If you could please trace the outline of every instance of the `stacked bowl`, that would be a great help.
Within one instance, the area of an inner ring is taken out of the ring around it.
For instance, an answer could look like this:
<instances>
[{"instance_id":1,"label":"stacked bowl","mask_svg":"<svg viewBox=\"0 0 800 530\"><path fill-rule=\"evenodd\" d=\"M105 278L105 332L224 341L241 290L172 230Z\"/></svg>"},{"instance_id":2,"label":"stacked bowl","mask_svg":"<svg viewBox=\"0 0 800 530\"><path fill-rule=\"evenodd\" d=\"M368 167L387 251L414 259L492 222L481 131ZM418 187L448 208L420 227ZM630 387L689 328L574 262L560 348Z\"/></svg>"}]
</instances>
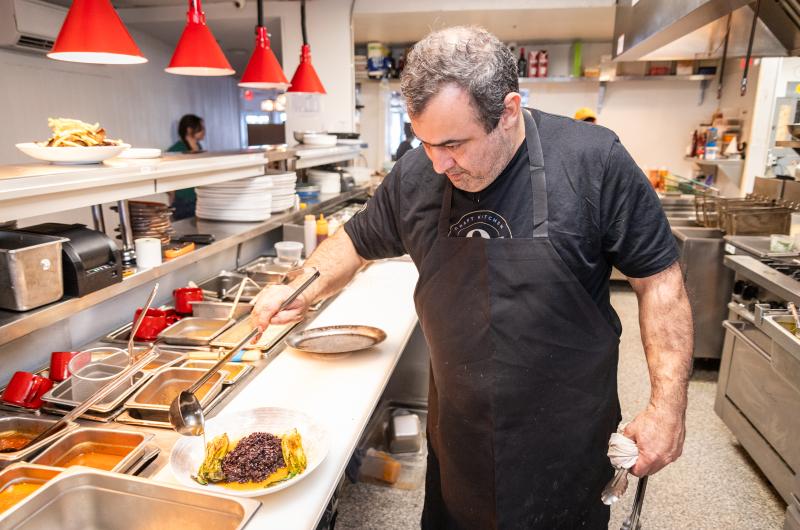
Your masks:
<instances>
[{"instance_id":1,"label":"stacked bowl","mask_svg":"<svg viewBox=\"0 0 800 530\"><path fill-rule=\"evenodd\" d=\"M335 194L341 192L341 173L334 171L328 171L315 169L311 169L307 171L309 184L319 186L321 194Z\"/></svg>"}]
</instances>

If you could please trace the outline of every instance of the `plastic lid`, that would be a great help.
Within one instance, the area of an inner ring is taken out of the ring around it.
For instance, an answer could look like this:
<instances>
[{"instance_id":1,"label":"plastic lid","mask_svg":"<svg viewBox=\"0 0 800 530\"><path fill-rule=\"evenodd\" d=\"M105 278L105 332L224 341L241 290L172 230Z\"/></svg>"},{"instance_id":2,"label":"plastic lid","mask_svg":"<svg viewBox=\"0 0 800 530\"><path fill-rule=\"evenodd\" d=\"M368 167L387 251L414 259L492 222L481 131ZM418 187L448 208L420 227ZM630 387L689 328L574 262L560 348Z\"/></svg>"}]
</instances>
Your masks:
<instances>
[{"instance_id":1,"label":"plastic lid","mask_svg":"<svg viewBox=\"0 0 800 530\"><path fill-rule=\"evenodd\" d=\"M306 215L305 214L304 220L309 221L315 221L315 219L314 215L310 214Z\"/></svg>"}]
</instances>

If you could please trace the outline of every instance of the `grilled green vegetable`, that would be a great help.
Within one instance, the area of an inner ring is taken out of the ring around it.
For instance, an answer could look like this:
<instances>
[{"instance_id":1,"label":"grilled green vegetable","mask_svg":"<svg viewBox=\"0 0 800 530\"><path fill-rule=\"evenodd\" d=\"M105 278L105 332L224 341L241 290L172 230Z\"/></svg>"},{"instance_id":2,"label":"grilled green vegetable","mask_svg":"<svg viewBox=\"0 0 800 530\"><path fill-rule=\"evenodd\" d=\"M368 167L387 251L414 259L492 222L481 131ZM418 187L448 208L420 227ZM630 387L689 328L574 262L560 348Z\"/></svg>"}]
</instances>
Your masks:
<instances>
[{"instance_id":1,"label":"grilled green vegetable","mask_svg":"<svg viewBox=\"0 0 800 530\"><path fill-rule=\"evenodd\" d=\"M210 482L220 482L225 480L225 476L222 468L222 461L232 447L230 447L230 442L226 433L216 437L209 442L206 447L205 458L198 471L197 476L191 477L202 485L206 485Z\"/></svg>"},{"instance_id":2,"label":"grilled green vegetable","mask_svg":"<svg viewBox=\"0 0 800 530\"><path fill-rule=\"evenodd\" d=\"M290 477L301 473L306 469L307 463L307 459L303 448L300 434L295 429L281 437L282 441L282 451L285 463L289 471Z\"/></svg>"}]
</instances>

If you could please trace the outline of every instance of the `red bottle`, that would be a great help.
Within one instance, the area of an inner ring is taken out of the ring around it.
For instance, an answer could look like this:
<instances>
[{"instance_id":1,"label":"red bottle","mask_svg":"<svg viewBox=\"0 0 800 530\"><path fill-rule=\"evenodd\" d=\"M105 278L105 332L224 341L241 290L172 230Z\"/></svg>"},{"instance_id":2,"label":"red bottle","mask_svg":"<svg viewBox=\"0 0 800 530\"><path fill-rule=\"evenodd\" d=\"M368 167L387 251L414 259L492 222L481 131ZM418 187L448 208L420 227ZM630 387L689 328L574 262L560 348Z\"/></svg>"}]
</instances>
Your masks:
<instances>
[{"instance_id":1,"label":"red bottle","mask_svg":"<svg viewBox=\"0 0 800 530\"><path fill-rule=\"evenodd\" d=\"M537 73L536 77L548 77L548 54L547 50L540 50L537 55Z\"/></svg>"}]
</instances>

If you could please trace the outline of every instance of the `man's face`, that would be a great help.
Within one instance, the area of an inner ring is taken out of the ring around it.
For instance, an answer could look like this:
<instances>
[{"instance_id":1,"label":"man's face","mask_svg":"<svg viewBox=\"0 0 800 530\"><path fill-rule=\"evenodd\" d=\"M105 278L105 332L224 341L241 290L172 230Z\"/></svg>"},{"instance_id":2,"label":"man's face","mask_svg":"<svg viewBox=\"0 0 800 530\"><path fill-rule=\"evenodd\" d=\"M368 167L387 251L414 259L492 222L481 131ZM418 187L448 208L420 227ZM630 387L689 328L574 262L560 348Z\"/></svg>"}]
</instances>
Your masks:
<instances>
[{"instance_id":1,"label":"man's face","mask_svg":"<svg viewBox=\"0 0 800 530\"><path fill-rule=\"evenodd\" d=\"M412 127L415 135L421 142L436 172L445 174L455 187L464 191L473 192L481 191L493 182L509 161L516 147L513 137L501 127L496 127L492 132L487 133L477 117L467 93L456 85L448 85L432 98L420 114L411 118Z\"/></svg>"}]
</instances>

